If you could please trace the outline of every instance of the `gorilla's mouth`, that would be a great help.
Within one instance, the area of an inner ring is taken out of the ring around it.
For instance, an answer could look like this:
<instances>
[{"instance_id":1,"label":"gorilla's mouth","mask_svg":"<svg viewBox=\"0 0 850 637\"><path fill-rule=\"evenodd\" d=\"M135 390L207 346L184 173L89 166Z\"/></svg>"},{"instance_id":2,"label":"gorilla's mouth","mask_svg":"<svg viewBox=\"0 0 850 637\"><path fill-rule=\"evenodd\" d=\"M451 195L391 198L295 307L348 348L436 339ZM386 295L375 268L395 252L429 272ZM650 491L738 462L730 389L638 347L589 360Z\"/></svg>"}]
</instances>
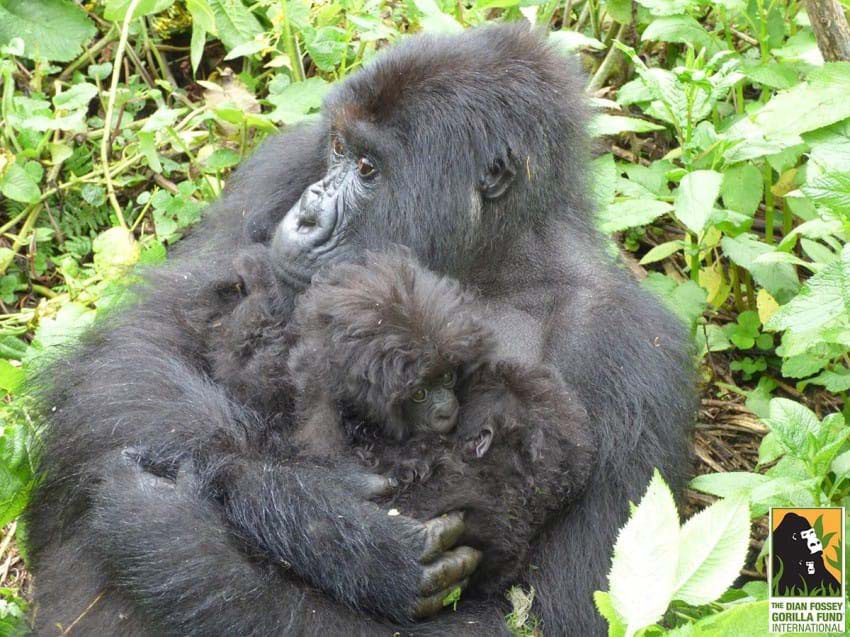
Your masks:
<instances>
[{"instance_id":1,"label":"gorilla's mouth","mask_svg":"<svg viewBox=\"0 0 850 637\"><path fill-rule=\"evenodd\" d=\"M302 290L309 287L312 279L312 273L303 271L288 263L279 263L274 265L274 269L277 276L281 281L290 287L297 290Z\"/></svg>"}]
</instances>

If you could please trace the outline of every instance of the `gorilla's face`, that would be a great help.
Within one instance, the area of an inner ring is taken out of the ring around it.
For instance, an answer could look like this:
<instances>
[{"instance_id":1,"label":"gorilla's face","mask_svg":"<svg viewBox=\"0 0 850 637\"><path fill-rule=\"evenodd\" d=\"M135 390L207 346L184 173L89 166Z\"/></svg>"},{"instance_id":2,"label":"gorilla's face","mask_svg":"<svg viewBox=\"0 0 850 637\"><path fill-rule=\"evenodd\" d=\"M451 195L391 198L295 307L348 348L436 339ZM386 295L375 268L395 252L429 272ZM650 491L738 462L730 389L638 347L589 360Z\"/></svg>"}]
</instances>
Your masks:
<instances>
[{"instance_id":1,"label":"gorilla's face","mask_svg":"<svg viewBox=\"0 0 850 637\"><path fill-rule=\"evenodd\" d=\"M330 136L326 175L306 189L294 206L288 211L275 232L272 243L275 265L279 276L295 288L302 288L308 285L313 274L322 266L348 259L355 252L350 230L356 217L361 214L367 214L371 201L387 195L376 145L362 139L346 139L340 131L333 131Z\"/></svg>"}]
</instances>

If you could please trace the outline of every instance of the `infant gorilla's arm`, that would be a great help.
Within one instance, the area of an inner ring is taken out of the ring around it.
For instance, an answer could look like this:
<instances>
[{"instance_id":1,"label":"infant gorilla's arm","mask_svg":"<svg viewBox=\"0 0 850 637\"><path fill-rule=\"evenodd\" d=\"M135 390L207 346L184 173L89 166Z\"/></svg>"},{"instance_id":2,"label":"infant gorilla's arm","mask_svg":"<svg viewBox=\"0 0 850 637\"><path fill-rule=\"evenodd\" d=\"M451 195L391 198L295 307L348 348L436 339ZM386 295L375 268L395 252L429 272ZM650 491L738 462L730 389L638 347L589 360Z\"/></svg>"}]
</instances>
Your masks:
<instances>
[{"instance_id":1,"label":"infant gorilla's arm","mask_svg":"<svg viewBox=\"0 0 850 637\"><path fill-rule=\"evenodd\" d=\"M475 590L493 592L516 576L525 564L531 540L550 512L577 498L588 480L594 456L594 446L585 411L554 369L525 364L510 357L478 316L481 308L453 282L420 268L405 252L368 255L366 265L342 264L314 280L310 290L299 299L292 326L298 338L289 361L294 383L301 391L297 403L313 388L305 405L323 402L330 417L323 423L303 421L296 424L305 453L321 453L328 436L347 436L347 443L364 462L406 484L388 500L406 514L422 520L454 510L467 511L464 542L484 550L485 558L473 578ZM431 418L428 407L444 408L448 405L448 418ZM533 323L525 322L524 329L533 336Z\"/></svg>"}]
</instances>

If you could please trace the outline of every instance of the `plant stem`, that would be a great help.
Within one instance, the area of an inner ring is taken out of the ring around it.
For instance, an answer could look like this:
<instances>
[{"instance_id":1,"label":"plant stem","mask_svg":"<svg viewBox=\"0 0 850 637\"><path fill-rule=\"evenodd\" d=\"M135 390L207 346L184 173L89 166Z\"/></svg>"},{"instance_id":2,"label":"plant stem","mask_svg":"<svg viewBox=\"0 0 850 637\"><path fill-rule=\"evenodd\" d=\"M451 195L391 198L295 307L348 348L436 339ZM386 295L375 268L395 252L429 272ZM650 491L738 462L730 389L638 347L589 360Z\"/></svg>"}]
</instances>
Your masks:
<instances>
[{"instance_id":1,"label":"plant stem","mask_svg":"<svg viewBox=\"0 0 850 637\"><path fill-rule=\"evenodd\" d=\"M101 161L109 199L121 227L127 227L120 204L117 199L109 165L109 152L112 139L110 130L120 75L121 66L128 39L130 24L133 18L133 14L141 0L131 0L127 10L121 30L119 42L113 63L111 83L101 142Z\"/></svg>"},{"instance_id":2,"label":"plant stem","mask_svg":"<svg viewBox=\"0 0 850 637\"><path fill-rule=\"evenodd\" d=\"M772 190L772 169L768 162L764 161L764 181L765 203L765 241L769 244L774 243L774 198Z\"/></svg>"},{"instance_id":3,"label":"plant stem","mask_svg":"<svg viewBox=\"0 0 850 637\"><path fill-rule=\"evenodd\" d=\"M622 54L618 48L612 45L609 49L605 57L597 70L591 79L587 87L587 92L592 93L602 88L605 82L610 75L619 59ZM625 36L626 25L621 24L614 39L619 40Z\"/></svg>"},{"instance_id":4,"label":"plant stem","mask_svg":"<svg viewBox=\"0 0 850 637\"><path fill-rule=\"evenodd\" d=\"M94 56L109 44L115 40L117 36L117 34L113 25L104 36L85 51L75 60L66 67L60 74L57 79L61 81L65 80L81 66L88 61L94 61Z\"/></svg>"}]
</instances>

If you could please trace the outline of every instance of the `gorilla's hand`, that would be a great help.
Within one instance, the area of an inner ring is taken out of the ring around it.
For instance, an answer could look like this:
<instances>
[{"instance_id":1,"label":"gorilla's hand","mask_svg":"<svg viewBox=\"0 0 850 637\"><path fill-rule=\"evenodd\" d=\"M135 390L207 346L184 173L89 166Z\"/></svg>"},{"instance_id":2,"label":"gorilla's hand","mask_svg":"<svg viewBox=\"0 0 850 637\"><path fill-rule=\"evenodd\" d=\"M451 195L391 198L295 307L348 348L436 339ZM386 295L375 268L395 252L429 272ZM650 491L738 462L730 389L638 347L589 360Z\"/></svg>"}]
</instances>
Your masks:
<instances>
[{"instance_id":1,"label":"gorilla's hand","mask_svg":"<svg viewBox=\"0 0 850 637\"><path fill-rule=\"evenodd\" d=\"M274 563L283 566L320 590L351 607L403 622L432 615L442 609L442 599L457 586L464 586L480 560L480 553L468 547L453 547L464 529L462 514L451 513L423 523L378 506L372 499L387 495L395 486L389 478L365 472L357 466L337 462L332 466L303 458L293 462L244 461L219 484L226 518L239 534Z\"/></svg>"},{"instance_id":2,"label":"gorilla's hand","mask_svg":"<svg viewBox=\"0 0 850 637\"><path fill-rule=\"evenodd\" d=\"M415 549L419 549L419 564L422 570L419 580L419 593L412 602L410 616L420 619L434 615L442 609L444 598L457 587L466 588L469 578L480 562L481 552L466 546L454 547L464 530L463 512L451 512L432 519L423 523L409 517L396 515L391 511L386 513L389 520L395 519L399 527L397 538L405 540L410 537ZM358 468L342 480L351 485L354 494L368 500L386 497L399 485L395 479L376 474L364 472Z\"/></svg>"}]
</instances>

